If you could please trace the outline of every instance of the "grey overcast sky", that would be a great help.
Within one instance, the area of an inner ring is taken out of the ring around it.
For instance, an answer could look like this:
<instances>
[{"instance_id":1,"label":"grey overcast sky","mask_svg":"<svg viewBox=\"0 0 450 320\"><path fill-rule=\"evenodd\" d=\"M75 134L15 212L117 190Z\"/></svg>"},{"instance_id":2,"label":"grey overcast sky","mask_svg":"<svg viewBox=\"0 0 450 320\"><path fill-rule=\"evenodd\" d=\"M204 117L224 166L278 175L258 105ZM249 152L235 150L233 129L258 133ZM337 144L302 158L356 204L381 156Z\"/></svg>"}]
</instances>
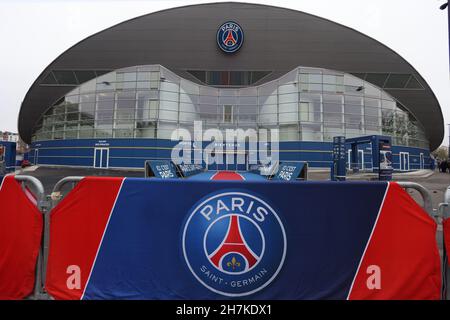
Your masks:
<instances>
[{"instance_id":1,"label":"grey overcast sky","mask_svg":"<svg viewBox=\"0 0 450 320\"><path fill-rule=\"evenodd\" d=\"M221 1L136 0L0 0L0 64L1 68L0 85L0 130L17 132L17 118L21 102L32 83L49 63L68 48L90 35L121 22L138 16L164 9L185 5ZM441 105L446 123L450 123L450 90L447 12L439 10L439 6L447 0L290 0L266 1L246 1L247 2L274 5L304 11L348 26L378 40L394 50L413 65L431 86ZM448 145L448 126L446 125L446 132L443 144Z\"/></svg>"}]
</instances>

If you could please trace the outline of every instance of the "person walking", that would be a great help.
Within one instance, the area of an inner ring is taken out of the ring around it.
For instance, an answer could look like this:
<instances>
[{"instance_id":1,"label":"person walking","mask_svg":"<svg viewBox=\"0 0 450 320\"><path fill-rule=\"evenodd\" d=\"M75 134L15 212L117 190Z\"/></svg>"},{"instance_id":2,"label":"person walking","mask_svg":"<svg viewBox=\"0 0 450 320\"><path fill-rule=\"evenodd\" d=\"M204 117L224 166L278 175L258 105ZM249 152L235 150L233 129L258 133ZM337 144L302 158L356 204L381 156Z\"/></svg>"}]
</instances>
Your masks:
<instances>
[{"instance_id":1,"label":"person walking","mask_svg":"<svg viewBox=\"0 0 450 320\"><path fill-rule=\"evenodd\" d=\"M448 163L447 159L444 159L441 164L441 172L446 173L448 168Z\"/></svg>"}]
</instances>

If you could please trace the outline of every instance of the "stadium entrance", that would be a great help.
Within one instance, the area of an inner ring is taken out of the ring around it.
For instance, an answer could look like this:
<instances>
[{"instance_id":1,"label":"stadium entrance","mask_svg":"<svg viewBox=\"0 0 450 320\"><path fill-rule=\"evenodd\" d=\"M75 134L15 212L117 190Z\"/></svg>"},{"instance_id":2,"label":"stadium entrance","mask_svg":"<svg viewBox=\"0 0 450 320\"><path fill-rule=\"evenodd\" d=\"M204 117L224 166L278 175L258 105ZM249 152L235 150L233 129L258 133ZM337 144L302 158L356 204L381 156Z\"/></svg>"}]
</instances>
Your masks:
<instances>
[{"instance_id":1,"label":"stadium entrance","mask_svg":"<svg viewBox=\"0 0 450 320\"><path fill-rule=\"evenodd\" d=\"M217 150L211 153L212 159L206 159L206 164L207 170L216 170L239 171L249 171L249 161L248 152L244 150Z\"/></svg>"}]
</instances>

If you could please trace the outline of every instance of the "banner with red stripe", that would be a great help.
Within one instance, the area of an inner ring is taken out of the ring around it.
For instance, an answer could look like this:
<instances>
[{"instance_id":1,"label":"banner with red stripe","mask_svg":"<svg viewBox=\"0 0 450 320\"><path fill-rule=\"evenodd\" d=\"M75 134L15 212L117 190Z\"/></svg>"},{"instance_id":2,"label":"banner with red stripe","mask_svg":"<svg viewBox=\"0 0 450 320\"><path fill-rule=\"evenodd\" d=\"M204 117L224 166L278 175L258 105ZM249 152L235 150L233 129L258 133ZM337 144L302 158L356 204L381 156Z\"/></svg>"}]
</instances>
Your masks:
<instances>
[{"instance_id":1,"label":"banner with red stripe","mask_svg":"<svg viewBox=\"0 0 450 320\"><path fill-rule=\"evenodd\" d=\"M15 179L13 175L9 175L3 178L0 188L0 300L5 299L22 299L30 295L33 291L35 280L35 272L37 259L41 242L43 219L42 215L36 206L36 202L31 200L29 196L24 193L21 186Z\"/></svg>"},{"instance_id":2,"label":"banner with red stripe","mask_svg":"<svg viewBox=\"0 0 450 320\"><path fill-rule=\"evenodd\" d=\"M80 299L82 295L93 265L115 201L124 178L108 178L85 178L71 191L69 196L63 199L51 213L50 220L51 227L50 232L51 245L49 251L46 281L46 289L49 294L58 299ZM71 278L72 273L76 275Z\"/></svg>"},{"instance_id":3,"label":"banner with red stripe","mask_svg":"<svg viewBox=\"0 0 450 320\"><path fill-rule=\"evenodd\" d=\"M440 299L440 261L436 240L436 223L397 183L333 182L272 183L239 181L234 173L221 173L214 182L183 180L162 181L158 179L86 178L51 213L51 241L46 284L48 292L57 299L225 299L239 297L250 299Z\"/></svg>"}]
</instances>

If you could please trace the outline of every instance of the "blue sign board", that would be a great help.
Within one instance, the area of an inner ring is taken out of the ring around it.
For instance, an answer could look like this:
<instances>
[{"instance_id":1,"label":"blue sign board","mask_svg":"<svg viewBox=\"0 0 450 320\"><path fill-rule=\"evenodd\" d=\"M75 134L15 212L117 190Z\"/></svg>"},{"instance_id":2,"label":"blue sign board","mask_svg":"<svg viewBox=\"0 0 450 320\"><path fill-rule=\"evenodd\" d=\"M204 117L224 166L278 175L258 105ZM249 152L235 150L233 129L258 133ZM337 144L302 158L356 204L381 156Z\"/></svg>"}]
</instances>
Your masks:
<instances>
[{"instance_id":1,"label":"blue sign board","mask_svg":"<svg viewBox=\"0 0 450 320\"><path fill-rule=\"evenodd\" d=\"M338 136L333 138L333 162L331 170L331 181L345 181L346 177L346 158L345 137L343 136Z\"/></svg>"},{"instance_id":2,"label":"blue sign board","mask_svg":"<svg viewBox=\"0 0 450 320\"><path fill-rule=\"evenodd\" d=\"M306 162L284 162L282 163L281 163L277 174L276 175L273 180L277 180L294 181L300 176L301 172L306 164Z\"/></svg>"},{"instance_id":3,"label":"blue sign board","mask_svg":"<svg viewBox=\"0 0 450 320\"><path fill-rule=\"evenodd\" d=\"M187 177L195 175L200 173L204 171L204 167L200 164L181 164L177 166L180 168L180 169L184 177Z\"/></svg>"},{"instance_id":4,"label":"blue sign board","mask_svg":"<svg viewBox=\"0 0 450 320\"><path fill-rule=\"evenodd\" d=\"M379 180L382 181L388 181L392 180L392 174L393 170L392 163L392 155L391 144L387 141L380 141L379 144Z\"/></svg>"},{"instance_id":5,"label":"blue sign board","mask_svg":"<svg viewBox=\"0 0 450 320\"><path fill-rule=\"evenodd\" d=\"M150 174L147 174L147 176L160 178L165 179L177 178L176 170L175 167L171 161L167 160L151 160L146 162L147 167L146 170L150 171Z\"/></svg>"}]
</instances>

